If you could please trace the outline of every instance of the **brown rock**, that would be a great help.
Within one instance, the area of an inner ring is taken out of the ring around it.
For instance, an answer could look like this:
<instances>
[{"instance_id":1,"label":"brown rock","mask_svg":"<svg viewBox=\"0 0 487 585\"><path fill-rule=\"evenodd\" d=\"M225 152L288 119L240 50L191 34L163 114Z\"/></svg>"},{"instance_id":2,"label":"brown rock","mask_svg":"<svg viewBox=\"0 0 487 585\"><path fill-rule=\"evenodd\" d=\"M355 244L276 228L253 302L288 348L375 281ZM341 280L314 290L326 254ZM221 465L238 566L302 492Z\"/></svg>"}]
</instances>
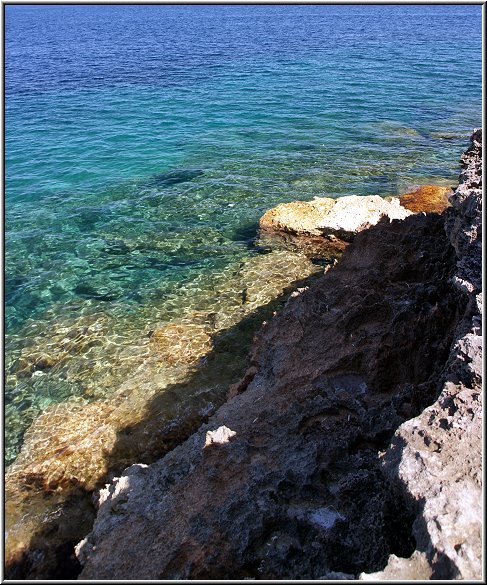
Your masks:
<instances>
[{"instance_id":1,"label":"brown rock","mask_svg":"<svg viewBox=\"0 0 487 585\"><path fill-rule=\"evenodd\" d=\"M398 197L401 206L415 213L422 212L442 213L450 204L449 197L453 192L450 187L430 185L423 185L412 191Z\"/></svg>"},{"instance_id":2,"label":"brown rock","mask_svg":"<svg viewBox=\"0 0 487 585\"><path fill-rule=\"evenodd\" d=\"M348 242L357 233L377 223L381 218L386 217L390 220L397 219L403 219L409 215L398 204L396 200L388 201L378 196L346 196L335 199L315 197L312 201L306 202L299 201L285 204L281 204L265 213L260 220L260 225L262 229L281 231L304 235L333 235Z\"/></svg>"},{"instance_id":3,"label":"brown rock","mask_svg":"<svg viewBox=\"0 0 487 585\"><path fill-rule=\"evenodd\" d=\"M332 210L336 202L333 198L315 198L312 202L297 201L289 203L280 204L276 207L269 210L264 214L260 220L260 228L270 230L278 230L297 234L316 235L322 235L322 230L318 226L323 217Z\"/></svg>"},{"instance_id":4,"label":"brown rock","mask_svg":"<svg viewBox=\"0 0 487 585\"><path fill-rule=\"evenodd\" d=\"M86 509L91 509L91 492L135 460L151 462L183 442L225 400L228 386L238 380L247 366L247 353L255 331L281 302L275 298L294 289L294 282L321 270L302 255L278 251L256 256L242 266L230 270L216 287L213 311L188 313L186 317L157 327L141 340L142 353L135 356L129 350L116 365L125 375L125 380L103 399L88 404L83 400L52 405L36 418L25 434L22 449L14 463L7 468L5 484L6 505L5 522L7 533L5 548L6 571L10 578L52 578L65 575L63 564L73 546L89 529L91 518ZM99 324L80 320L56 325L52 339L42 336L52 355L60 349L82 352L86 343L107 333ZM86 516L80 521L80 509ZM26 359L35 353L30 349Z\"/></svg>"},{"instance_id":5,"label":"brown rock","mask_svg":"<svg viewBox=\"0 0 487 585\"><path fill-rule=\"evenodd\" d=\"M211 336L212 330L209 323L203 324L186 319L186 321L172 322L157 328L153 332L151 336L150 341L154 351L160 356L160 359L171 365L180 364L195 364L207 353L211 350L212 346Z\"/></svg>"},{"instance_id":6,"label":"brown rock","mask_svg":"<svg viewBox=\"0 0 487 585\"><path fill-rule=\"evenodd\" d=\"M329 259L340 256L356 234L378 223L382 218L395 219L403 219L411 213L400 206L397 199L386 200L378 196L346 196L335 199L316 197L308 202L298 201L279 205L265 213L260 220L261 242L272 245L272 236L278 236L291 248L302 249L310 255L315 255Z\"/></svg>"},{"instance_id":7,"label":"brown rock","mask_svg":"<svg viewBox=\"0 0 487 585\"><path fill-rule=\"evenodd\" d=\"M349 574L383 567L391 551L403 557L413 552L405 536L386 537L389 522L407 532L408 518L403 516L402 505L380 474L377 451L405 418L400 412L402 404L416 396L420 405L439 370L446 340L455 322L455 294L449 280L455 265L439 216L414 216L400 223L380 224L358 235L339 263L320 280L290 300L285 308L260 331L250 356L256 372L249 372L247 388L228 402L185 443L145 470L143 482L126 481L123 489L112 485L113 494L101 505L95 527L78 551L84 566L81 579L241 579L247 577L270 579L303 578L316 579L331 572ZM208 432L213 433L223 426L235 432L230 441L204 449ZM425 304L430 295L439 301L438 311Z\"/></svg>"}]
</instances>

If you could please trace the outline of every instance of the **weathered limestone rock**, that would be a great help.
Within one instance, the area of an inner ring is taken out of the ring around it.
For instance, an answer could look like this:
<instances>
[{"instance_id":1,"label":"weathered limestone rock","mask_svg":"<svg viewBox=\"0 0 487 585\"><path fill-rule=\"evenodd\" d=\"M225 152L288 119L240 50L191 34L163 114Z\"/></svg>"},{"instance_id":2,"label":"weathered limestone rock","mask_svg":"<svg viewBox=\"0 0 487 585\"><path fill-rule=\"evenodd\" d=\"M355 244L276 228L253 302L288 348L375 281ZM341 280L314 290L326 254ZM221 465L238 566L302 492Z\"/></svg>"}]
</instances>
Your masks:
<instances>
[{"instance_id":1,"label":"weathered limestone rock","mask_svg":"<svg viewBox=\"0 0 487 585\"><path fill-rule=\"evenodd\" d=\"M454 265L443 230L442 218L418 216L407 222L383 223L361 234L335 268L329 270L323 280L290 300L286 308L263 328L252 351L251 364L256 370L237 396L225 404L193 437L144 471L145 482L128 485L101 504L93 531L79 551L85 565L81 579L128 578L132 579L277 578L317 578L331 572L356 574L371 567L381 569L391 551L398 555L413 551L406 537L396 536L395 521L404 532L409 520L401 516L403 504L390 494L387 482L382 480L376 451L408 415L415 414L437 379L437 367L448 346L449 332L455 322L456 291L448 284ZM204 449L208 434L224 426L236 433L228 442ZM126 554L122 542L130 543L131 555Z\"/></svg>"},{"instance_id":2,"label":"weathered limestone rock","mask_svg":"<svg viewBox=\"0 0 487 585\"><path fill-rule=\"evenodd\" d=\"M427 559L425 554L415 550L409 559L400 558L393 554L389 558L388 565L384 570L373 573L361 573L358 579L366 581L394 580L399 581L422 580L430 580L432 577L432 569L430 564Z\"/></svg>"},{"instance_id":3,"label":"weathered limestone rock","mask_svg":"<svg viewBox=\"0 0 487 585\"><path fill-rule=\"evenodd\" d=\"M396 197L362 196L348 196L335 199L324 197L316 197L310 202L299 201L281 204L265 213L260 220L260 244L276 248L282 247L293 250L299 250L311 257L318 257L329 259L340 256L357 233L374 225L382 218L403 219L412 213L425 212L442 213L449 205L449 195L453 192L448 186L424 185L409 193Z\"/></svg>"},{"instance_id":4,"label":"weathered limestone rock","mask_svg":"<svg viewBox=\"0 0 487 585\"><path fill-rule=\"evenodd\" d=\"M91 492L134 461L152 462L189 437L226 398L228 385L239 379L245 369L247 354L254 332L282 303L277 297L293 289L295 282L322 270L302 255L277 252L255 255L249 262L234 269L216 286L214 311L188 313L185 317L156 327L141 339L141 353L125 355L119 369L126 373L127 362L133 365L125 379L112 393L91 403L81 399L49 406L34 421L25 434L22 449L14 463L7 468L5 484L6 506L5 523L7 532L5 555L8 579L71 577L80 569L75 557L68 563L58 559L69 559L75 545L89 530L93 515ZM81 352L95 338L98 343L104 339L105 329L94 316L87 320L64 323L55 328L52 341L45 340L51 353L63 351Z\"/></svg>"},{"instance_id":5,"label":"weathered limestone rock","mask_svg":"<svg viewBox=\"0 0 487 585\"><path fill-rule=\"evenodd\" d=\"M342 579L382 570L390 562L381 578L479 578L480 464L479 319L479 280L468 274L477 261L466 259L476 245L465 245L464 230L471 243L477 215L461 217L475 208L466 195L451 211L447 238L443 215L414 215L401 222L382 221L356 236L339 263L316 282L290 299L286 306L258 332L251 352L249 370L231 398L188 440L148 467L132 466L104 490L93 531L77 547L78 558L84 566L80 579L315 579L332 575ZM205 448L209 437L226 437Z\"/></svg>"},{"instance_id":6,"label":"weathered limestone rock","mask_svg":"<svg viewBox=\"0 0 487 585\"><path fill-rule=\"evenodd\" d=\"M206 435L204 448L208 447L212 445L219 444L224 444L228 442L236 433L224 425L213 431L207 431Z\"/></svg>"},{"instance_id":7,"label":"weathered limestone rock","mask_svg":"<svg viewBox=\"0 0 487 585\"><path fill-rule=\"evenodd\" d=\"M388 201L378 196L348 196L335 199L326 197L322 198L316 197L310 202L299 201L290 203L281 204L265 213L260 220L260 228L266 230L275 230L310 236L333 236L345 241L350 241L355 234L377 223L381 218L386 217L390 220L397 219L403 219L410 214L395 200Z\"/></svg>"},{"instance_id":8,"label":"weathered limestone rock","mask_svg":"<svg viewBox=\"0 0 487 585\"><path fill-rule=\"evenodd\" d=\"M482 579L482 418L481 253L481 216L482 186L481 149L482 139L481 130L476 130L471 139L471 146L461 159L463 167L458 187L451 198L453 207L447 212L446 231L456 252L457 268L452 283L462 292L466 309L458 323L453 344L442 377L442 390L437 400L417 417L406 422L399 428L383 458L383 469L390 482L401 490L416 515L413 530L417 548L414 559L398 559L392 556L384 572L374 573L373 578L400 579L415 578L409 568L417 565L417 555L421 552L423 565L426 558L433 579Z\"/></svg>"},{"instance_id":9,"label":"weathered limestone rock","mask_svg":"<svg viewBox=\"0 0 487 585\"><path fill-rule=\"evenodd\" d=\"M446 223L450 239L457 253L457 273L455 281L458 287L468 293L474 293L481 290L482 282L482 266L481 262L482 232L482 129L477 129L472 136L471 145L461 158L463 169L459 179L459 185L451 199L452 204L456 212L451 211L447 216Z\"/></svg>"}]
</instances>

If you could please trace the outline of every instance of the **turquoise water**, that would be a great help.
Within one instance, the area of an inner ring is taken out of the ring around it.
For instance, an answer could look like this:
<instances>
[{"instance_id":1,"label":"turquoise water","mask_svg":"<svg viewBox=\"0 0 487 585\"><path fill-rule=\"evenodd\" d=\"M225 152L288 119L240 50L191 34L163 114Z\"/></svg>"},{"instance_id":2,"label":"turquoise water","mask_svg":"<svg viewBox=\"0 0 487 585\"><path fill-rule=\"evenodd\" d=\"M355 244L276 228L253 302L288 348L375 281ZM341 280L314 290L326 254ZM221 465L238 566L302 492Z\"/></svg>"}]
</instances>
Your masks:
<instances>
[{"instance_id":1,"label":"turquoise water","mask_svg":"<svg viewBox=\"0 0 487 585\"><path fill-rule=\"evenodd\" d=\"M6 70L5 146L6 150L5 262L6 390L7 461L14 459L28 423L49 404L96 391L101 395L119 382L120 357L143 332L209 302L216 280L257 253L252 244L259 218L265 210L283 201L353 194L395 195L419 184L454 184L459 173L458 160L473 127L481 125L481 6L27 6L5 6ZM73 327L90 342L80 342L57 370L34 366L30 355L51 355L57 338Z\"/></svg>"}]
</instances>

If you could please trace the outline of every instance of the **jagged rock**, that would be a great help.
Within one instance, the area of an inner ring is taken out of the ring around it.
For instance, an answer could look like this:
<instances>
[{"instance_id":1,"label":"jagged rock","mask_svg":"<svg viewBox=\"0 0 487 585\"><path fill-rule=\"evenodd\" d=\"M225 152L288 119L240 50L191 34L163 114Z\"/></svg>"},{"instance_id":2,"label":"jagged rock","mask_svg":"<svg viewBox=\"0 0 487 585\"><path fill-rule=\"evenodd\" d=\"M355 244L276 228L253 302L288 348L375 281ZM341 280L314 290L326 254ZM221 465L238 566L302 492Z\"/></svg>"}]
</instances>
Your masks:
<instances>
[{"instance_id":1,"label":"jagged rock","mask_svg":"<svg viewBox=\"0 0 487 585\"><path fill-rule=\"evenodd\" d=\"M447 214L446 225L451 242L455 249L458 257L457 264L456 284L467 293L477 294L482 289L482 256L481 252L482 244L482 130L477 129L472 136L470 148L460 157L463 169L459 179L459 185L451 199L454 210Z\"/></svg>"},{"instance_id":2,"label":"jagged rock","mask_svg":"<svg viewBox=\"0 0 487 585\"><path fill-rule=\"evenodd\" d=\"M85 565L81 578L245 578L317 578L331 571L352 574L385 562L389 552L412 551L394 535L384 536L387 522L407 523L381 475L373 446L382 443L404 419L401 409L406 399L421 402L420 385L430 388L454 321L455 293L448 281L454 266L439 217L418 216L402 223L383 222L361 235L334 269L329 270L323 280L292 298L284 309L262 329L251 354L252 374L245 389L222 407L191 439L145 470L146 480L138 489L130 484L123 492L124 507L115 517L111 509L118 504L116 496L102 503L94 529L81 552ZM204 450L207 435L224 425L236 433L229 442ZM122 539L131 543L132 553L129 558L120 545ZM433 311L435 301L442 309Z\"/></svg>"},{"instance_id":3,"label":"jagged rock","mask_svg":"<svg viewBox=\"0 0 487 585\"><path fill-rule=\"evenodd\" d=\"M401 581L420 580L430 580L432 577L432 570L431 565L428 561L425 554L415 550L409 559L400 558L395 555L390 555L387 567L383 571L379 571L374 573L361 573L358 579L366 581L391 580Z\"/></svg>"},{"instance_id":4,"label":"jagged rock","mask_svg":"<svg viewBox=\"0 0 487 585\"><path fill-rule=\"evenodd\" d=\"M423 567L425 558L432 579L482 579L482 345L481 326L481 188L482 182L481 155L482 131L477 129L472 136L470 149L461 157L463 168L456 191L451 198L453 207L447 212L446 231L456 251L457 267L452 283L461 291L466 308L458 323L453 344L442 377L442 388L438 399L418 416L400 426L383 458L383 468L392 485L401 490L416 516L412 530L417 544L417 555L421 550ZM410 565L417 566L417 559L397 559L391 556L387 568L371 577L387 579L403 579L416 578L414 570L407 572Z\"/></svg>"},{"instance_id":5,"label":"jagged rock","mask_svg":"<svg viewBox=\"0 0 487 585\"><path fill-rule=\"evenodd\" d=\"M281 302L276 297L292 290L295 282L322 270L303 256L276 251L265 255L256 255L248 262L231 271L215 289L214 310L203 312L190 312L183 318L156 327L141 339L135 355L130 347L119 363L119 369L125 373L125 380L108 395L89 404L84 398L49 406L34 421L26 433L20 455L6 470L5 488L6 498L5 522L7 531L5 557L9 578L53 578L60 565L59 557L68 557L78 539L89 530L91 519L91 492L135 460L151 462L186 439L226 398L228 385L237 381L245 369L247 352L254 332ZM94 342L106 339L106 319L94 315L56 324L52 328L52 337L40 336L52 356L64 352L77 356ZM79 510L90 510L82 523L79 518ZM27 348L23 355L30 356L33 349ZM75 571L77 562L73 561L71 570Z\"/></svg>"},{"instance_id":6,"label":"jagged rock","mask_svg":"<svg viewBox=\"0 0 487 585\"><path fill-rule=\"evenodd\" d=\"M338 264L310 287L289 300L284 309L262 327L252 347L249 372L234 397L222 406L195 434L156 463L142 469L131 467L105 491L93 529L76 550L84 567L80 579L317 579L324 575L353 575L381 571L389 560L390 566L380 577L396 574L403 578L479 578L480 466L479 327L477 280L466 269L477 264L464 256L478 247L465 245L462 233L469 225L463 214L474 207L463 200L452 207L448 234L457 251L456 255L445 233L443 215L415 215L400 222L383 221L356 236ZM229 441L204 449L208 436L225 426L234 433ZM457 288L455 274L459 269L466 286Z\"/></svg>"}]
</instances>

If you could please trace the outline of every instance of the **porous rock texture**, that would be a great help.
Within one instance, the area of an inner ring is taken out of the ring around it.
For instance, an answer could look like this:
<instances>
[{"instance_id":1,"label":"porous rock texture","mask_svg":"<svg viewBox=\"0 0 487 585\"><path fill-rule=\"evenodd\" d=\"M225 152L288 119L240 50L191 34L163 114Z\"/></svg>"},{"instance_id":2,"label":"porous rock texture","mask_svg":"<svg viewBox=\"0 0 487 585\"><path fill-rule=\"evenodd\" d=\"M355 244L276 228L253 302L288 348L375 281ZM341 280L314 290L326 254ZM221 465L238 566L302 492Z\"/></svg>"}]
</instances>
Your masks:
<instances>
[{"instance_id":1,"label":"porous rock texture","mask_svg":"<svg viewBox=\"0 0 487 585\"><path fill-rule=\"evenodd\" d=\"M336 199L325 197L316 197L310 201L298 201L281 204L267 211L260 220L259 244L263 245L301 251L312 257L323 258L329 260L340 256L357 233L374 225L383 218L396 219L403 219L412 213L425 212L440 213L449 206L449 196L452 192L450 187L435 185L422 185L409 192L397 197L363 196L347 196Z\"/></svg>"},{"instance_id":2,"label":"porous rock texture","mask_svg":"<svg viewBox=\"0 0 487 585\"><path fill-rule=\"evenodd\" d=\"M391 219L402 219L411 214L399 205L398 199L385 200L379 196L347 196L336 199L325 197L315 197L312 201L306 202L300 201L281 204L265 213L260 220L260 227L311 235L319 235L323 236L332 235L348 240L360 231L376 224L383 216Z\"/></svg>"},{"instance_id":3,"label":"porous rock texture","mask_svg":"<svg viewBox=\"0 0 487 585\"><path fill-rule=\"evenodd\" d=\"M383 468L387 477L409 500L416 517L413 526L413 534L417 543L415 555L409 559L391 558L385 570L368 577L373 578L401 579L415 571L424 578L445 579L482 579L482 549L482 335L481 324L482 302L481 258L482 139L481 130L475 130L470 147L461 159L463 168L458 187L451 198L452 208L446 213L446 230L456 253L457 265L452 282L466 300L466 308L455 330L454 341L442 376L443 385L438 399L418 416L406 422L399 428L383 458Z\"/></svg>"},{"instance_id":4,"label":"porous rock texture","mask_svg":"<svg viewBox=\"0 0 487 585\"><path fill-rule=\"evenodd\" d=\"M283 310L261 328L251 350L249 370L230 398L193 436L152 465L133 465L100 492L98 515L91 533L77 547L77 555L84 567L79 579L349 579L386 568L379 578L480 578L480 477L480 197L478 169L480 133L476 132L445 228L445 217L433 214L412 215L401 221L383 220L355 237L338 264L310 287L294 295Z\"/></svg>"},{"instance_id":5,"label":"porous rock texture","mask_svg":"<svg viewBox=\"0 0 487 585\"><path fill-rule=\"evenodd\" d=\"M214 299L206 311L190 311L182 318L161 324L143 336L135 354L129 352L113 364L125 373L125 380L107 396L89 403L73 400L51 405L36 418L25 434L21 451L5 473L5 573L7 579L63 579L76 577L80 569L73 547L90 530L94 516L92 494L134 461L152 463L186 439L226 400L229 384L239 380L246 368L248 351L255 331L265 318L269 318L299 284L305 285L322 269L302 255L274 251L266 254L256 254L247 262L229 269L215 284ZM64 348L78 352L101 335L103 321L97 318L93 324L83 319L53 329L55 339L45 343L46 355L65 355ZM35 357L30 364L38 364Z\"/></svg>"}]
</instances>

